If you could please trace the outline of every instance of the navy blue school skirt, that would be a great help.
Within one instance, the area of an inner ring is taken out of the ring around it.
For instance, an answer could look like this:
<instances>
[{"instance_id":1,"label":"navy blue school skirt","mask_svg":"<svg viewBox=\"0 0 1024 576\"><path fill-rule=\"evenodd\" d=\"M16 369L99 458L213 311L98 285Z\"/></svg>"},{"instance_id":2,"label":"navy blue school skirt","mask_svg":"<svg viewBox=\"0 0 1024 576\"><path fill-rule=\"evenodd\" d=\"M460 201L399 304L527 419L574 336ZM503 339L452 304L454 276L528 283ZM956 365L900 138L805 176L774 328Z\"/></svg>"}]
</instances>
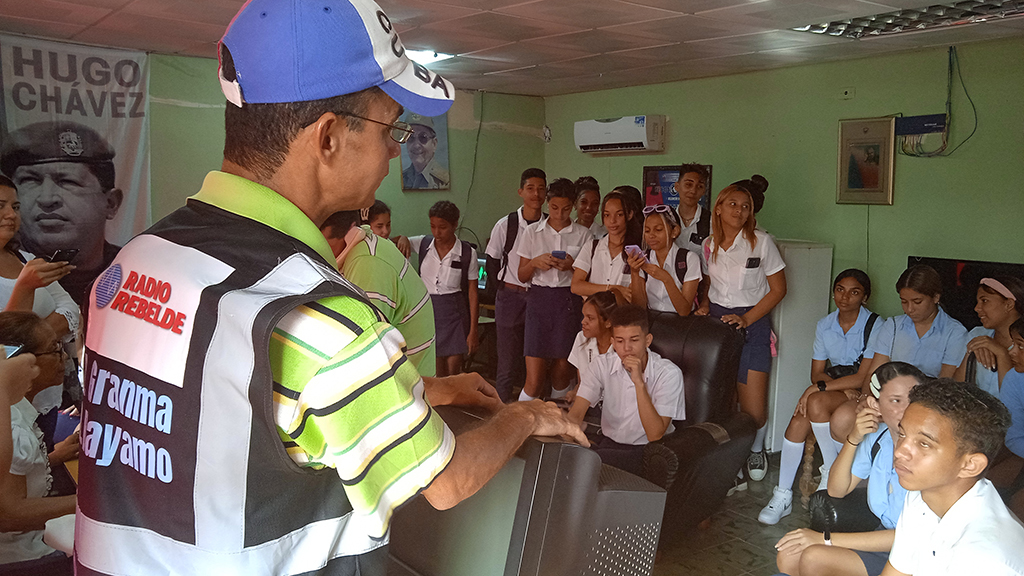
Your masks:
<instances>
[{"instance_id":1,"label":"navy blue school skirt","mask_svg":"<svg viewBox=\"0 0 1024 576\"><path fill-rule=\"evenodd\" d=\"M463 355L468 352L467 339L470 319L468 307L465 296L460 291L452 294L430 296L434 313L435 327L435 355L441 357Z\"/></svg>"},{"instance_id":2,"label":"navy blue school skirt","mask_svg":"<svg viewBox=\"0 0 1024 576\"><path fill-rule=\"evenodd\" d=\"M579 331L582 318L582 299L571 292L569 287L554 288L537 286L532 286L527 293L524 352L527 357L566 359L570 352L576 336Z\"/></svg>"},{"instance_id":3,"label":"navy blue school skirt","mask_svg":"<svg viewBox=\"0 0 1024 576\"><path fill-rule=\"evenodd\" d=\"M746 340L742 351L737 378L738 382L746 384L748 370L770 373L771 363L770 335L771 329L769 315L765 315L756 322L746 327ZM710 315L716 319L728 314L733 314L741 316L754 307L745 307L729 308L718 305L712 302L710 306Z\"/></svg>"}]
</instances>

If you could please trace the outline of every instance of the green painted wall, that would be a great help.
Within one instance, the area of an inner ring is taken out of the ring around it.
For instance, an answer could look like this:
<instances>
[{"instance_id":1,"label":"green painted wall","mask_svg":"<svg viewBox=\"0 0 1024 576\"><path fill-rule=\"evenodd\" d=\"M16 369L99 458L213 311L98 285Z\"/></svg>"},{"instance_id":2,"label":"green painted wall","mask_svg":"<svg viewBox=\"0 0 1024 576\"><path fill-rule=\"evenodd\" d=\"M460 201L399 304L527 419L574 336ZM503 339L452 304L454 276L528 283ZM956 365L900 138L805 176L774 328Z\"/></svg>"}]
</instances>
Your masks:
<instances>
[{"instance_id":1,"label":"green painted wall","mask_svg":"<svg viewBox=\"0 0 1024 576\"><path fill-rule=\"evenodd\" d=\"M713 164L715 193L729 183L760 172L771 181L765 207L759 216L760 224L779 238L798 238L834 244L834 272L853 266L865 268L876 285L873 308L888 315L901 312L893 286L909 254L1024 263L1024 163L1021 155L1024 148L1024 38L1004 41L968 44L958 47L965 82L978 109L979 127L974 137L951 157L927 159L896 156L894 206L852 206L835 204L838 120L849 118L943 113L945 100L947 53L941 48L880 57L681 82L546 98L546 120L554 136L546 148L545 167L550 177L592 174L608 189L620 184L640 185L642 166L696 161ZM574 121L635 114L666 114L669 118L666 153L596 158L576 151L573 142ZM952 140L959 143L974 126L970 107L958 85L954 87ZM848 101L838 98L841 87L855 87L856 97Z\"/></svg>"},{"instance_id":2,"label":"green painted wall","mask_svg":"<svg viewBox=\"0 0 1024 576\"><path fill-rule=\"evenodd\" d=\"M394 233L407 235L429 233L428 209L434 202L444 199L455 202L463 212L463 224L478 235L480 242L485 242L493 222L516 206L519 174L526 166L544 166L544 150L541 131L544 122L544 101L540 98L459 91L449 117L449 140L452 189L447 191L402 192L401 187L401 166L398 157L392 161L389 174L376 195L392 206ZM198 190L206 173L220 168L222 156L224 99L217 83L217 62L211 59L153 55L151 82L151 142L153 205L153 219L157 220L183 204L186 198ZM465 233L463 238L473 241L472 234Z\"/></svg>"}]
</instances>

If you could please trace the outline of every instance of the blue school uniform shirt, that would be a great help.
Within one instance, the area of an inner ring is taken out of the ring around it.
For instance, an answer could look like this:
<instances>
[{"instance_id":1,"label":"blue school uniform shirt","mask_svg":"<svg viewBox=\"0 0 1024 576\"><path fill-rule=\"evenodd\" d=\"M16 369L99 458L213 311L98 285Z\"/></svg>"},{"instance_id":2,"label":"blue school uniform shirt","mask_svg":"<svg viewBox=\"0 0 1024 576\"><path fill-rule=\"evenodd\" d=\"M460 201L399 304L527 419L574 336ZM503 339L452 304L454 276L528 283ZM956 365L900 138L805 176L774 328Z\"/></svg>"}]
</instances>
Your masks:
<instances>
[{"instance_id":1,"label":"blue school uniform shirt","mask_svg":"<svg viewBox=\"0 0 1024 576\"><path fill-rule=\"evenodd\" d=\"M918 337L914 323L908 316L902 315L886 320L880 329L875 330L869 345L870 355L879 354L888 356L891 361L900 361L912 364L930 377L938 377L943 364L954 366L958 366L966 354L967 332L962 325L939 308L938 312L929 329L923 337Z\"/></svg>"},{"instance_id":2,"label":"blue school uniform shirt","mask_svg":"<svg viewBox=\"0 0 1024 576\"><path fill-rule=\"evenodd\" d=\"M1005 438L1005 446L1017 456L1024 457L1024 374L1012 369L1003 377L1001 401L1005 404L1011 415L1012 421Z\"/></svg>"},{"instance_id":3,"label":"blue school uniform shirt","mask_svg":"<svg viewBox=\"0 0 1024 576\"><path fill-rule=\"evenodd\" d=\"M1001 397L998 373L978 364L976 374L976 383L979 388L999 398ZM979 336L983 336L994 337L994 329L988 329L983 326L978 326L967 333L966 342L970 342L973 339Z\"/></svg>"},{"instance_id":4,"label":"blue school uniform shirt","mask_svg":"<svg viewBox=\"0 0 1024 576\"><path fill-rule=\"evenodd\" d=\"M828 360L833 366L840 365L853 365L862 353L869 358L871 353L865 348L864 333L871 311L861 306L857 319L848 332L844 333L838 321L839 310L835 311L818 321L816 328L812 359L821 361ZM872 334L877 333L884 320L878 317L872 327Z\"/></svg>"},{"instance_id":5,"label":"blue school uniform shirt","mask_svg":"<svg viewBox=\"0 0 1024 576\"><path fill-rule=\"evenodd\" d=\"M881 423L878 430L865 436L857 448L851 468L851 473L858 478L867 479L867 500L870 509L880 520L885 529L894 529L902 511L907 491L900 485L898 476L893 468L893 458L894 448L891 434L885 424ZM873 460L871 456L871 451L877 440L879 449Z\"/></svg>"}]
</instances>

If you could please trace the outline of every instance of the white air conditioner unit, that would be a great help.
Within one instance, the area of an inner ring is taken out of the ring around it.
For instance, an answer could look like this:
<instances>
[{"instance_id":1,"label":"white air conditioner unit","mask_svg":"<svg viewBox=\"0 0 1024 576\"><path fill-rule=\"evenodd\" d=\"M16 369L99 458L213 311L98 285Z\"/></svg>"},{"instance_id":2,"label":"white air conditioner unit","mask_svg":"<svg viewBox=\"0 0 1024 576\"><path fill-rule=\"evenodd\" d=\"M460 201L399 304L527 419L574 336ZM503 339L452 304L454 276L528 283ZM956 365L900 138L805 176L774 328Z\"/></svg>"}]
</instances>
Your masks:
<instances>
[{"instance_id":1,"label":"white air conditioner unit","mask_svg":"<svg viewBox=\"0 0 1024 576\"><path fill-rule=\"evenodd\" d=\"M577 149L583 152L663 151L665 136L665 115L638 115L615 118L589 120L575 122L574 136Z\"/></svg>"}]
</instances>

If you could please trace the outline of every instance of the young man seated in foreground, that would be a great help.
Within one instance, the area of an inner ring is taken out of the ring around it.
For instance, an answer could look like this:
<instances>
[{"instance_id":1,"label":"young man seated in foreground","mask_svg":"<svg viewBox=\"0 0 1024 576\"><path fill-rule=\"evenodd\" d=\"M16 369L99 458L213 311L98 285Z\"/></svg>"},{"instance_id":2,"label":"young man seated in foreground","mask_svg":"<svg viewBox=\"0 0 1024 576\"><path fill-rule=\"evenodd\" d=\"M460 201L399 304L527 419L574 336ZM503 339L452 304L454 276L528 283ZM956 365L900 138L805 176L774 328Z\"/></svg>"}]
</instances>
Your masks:
<instances>
[{"instance_id":1,"label":"young man seated in foreground","mask_svg":"<svg viewBox=\"0 0 1024 576\"><path fill-rule=\"evenodd\" d=\"M635 474L640 472L643 445L656 440L673 431L672 421L685 419L682 372L673 362L648 349L654 338L649 331L649 320L645 309L631 305L617 307L611 316L612 342L616 355L601 355L593 361L587 378L582 381L569 413L569 419L581 424L588 408L603 398L601 425L601 436L594 445L603 462Z\"/></svg>"},{"instance_id":2,"label":"young man seated in foreground","mask_svg":"<svg viewBox=\"0 0 1024 576\"><path fill-rule=\"evenodd\" d=\"M918 576L982 574L992 576L1024 574L1024 527L1007 509L996 490L983 474L1001 447L1010 421L1009 411L998 399L974 386L944 378L916 386L910 393L910 403L899 426L899 439L894 455L894 465L902 486L909 491L896 530L894 544L882 576L914 575Z\"/></svg>"}]
</instances>

